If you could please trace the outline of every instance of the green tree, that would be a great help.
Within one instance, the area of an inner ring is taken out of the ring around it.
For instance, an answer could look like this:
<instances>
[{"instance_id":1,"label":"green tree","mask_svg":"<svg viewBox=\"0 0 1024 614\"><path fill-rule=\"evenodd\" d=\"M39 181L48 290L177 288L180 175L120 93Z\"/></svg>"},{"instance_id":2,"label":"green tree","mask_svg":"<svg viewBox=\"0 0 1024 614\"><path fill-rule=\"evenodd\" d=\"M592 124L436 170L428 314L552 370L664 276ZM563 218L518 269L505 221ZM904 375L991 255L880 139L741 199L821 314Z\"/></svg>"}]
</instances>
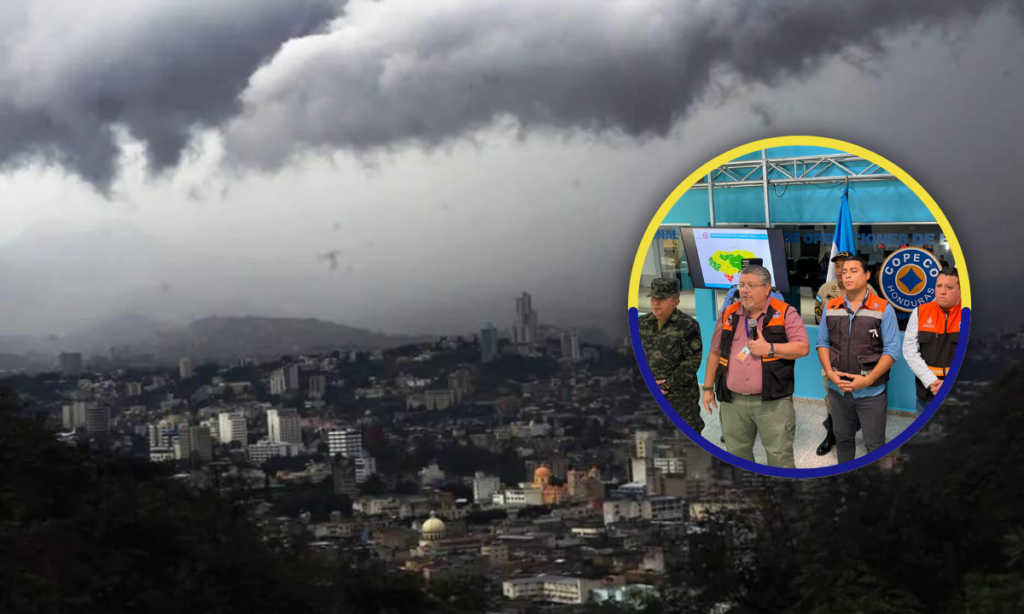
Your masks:
<instances>
[{"instance_id":1,"label":"green tree","mask_svg":"<svg viewBox=\"0 0 1024 614\"><path fill-rule=\"evenodd\" d=\"M362 496L378 496L386 493L386 486L381 476L376 473L369 476L363 483L359 485L359 494Z\"/></svg>"}]
</instances>

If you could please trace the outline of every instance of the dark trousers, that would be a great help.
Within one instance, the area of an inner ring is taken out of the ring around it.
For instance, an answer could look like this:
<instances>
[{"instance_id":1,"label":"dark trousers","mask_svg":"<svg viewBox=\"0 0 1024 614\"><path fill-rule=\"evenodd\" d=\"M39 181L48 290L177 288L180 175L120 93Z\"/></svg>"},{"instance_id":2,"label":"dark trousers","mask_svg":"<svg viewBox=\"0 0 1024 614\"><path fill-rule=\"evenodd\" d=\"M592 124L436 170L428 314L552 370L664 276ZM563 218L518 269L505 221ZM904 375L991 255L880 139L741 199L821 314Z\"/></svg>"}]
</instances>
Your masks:
<instances>
[{"instance_id":1,"label":"dark trousers","mask_svg":"<svg viewBox=\"0 0 1024 614\"><path fill-rule=\"evenodd\" d=\"M852 461L856 455L856 447L855 440L858 422L863 433L866 450L870 453L884 446L886 441L887 390L875 396L855 399L851 393L842 394L829 388L829 402L833 424L833 430L836 440L837 463Z\"/></svg>"}]
</instances>

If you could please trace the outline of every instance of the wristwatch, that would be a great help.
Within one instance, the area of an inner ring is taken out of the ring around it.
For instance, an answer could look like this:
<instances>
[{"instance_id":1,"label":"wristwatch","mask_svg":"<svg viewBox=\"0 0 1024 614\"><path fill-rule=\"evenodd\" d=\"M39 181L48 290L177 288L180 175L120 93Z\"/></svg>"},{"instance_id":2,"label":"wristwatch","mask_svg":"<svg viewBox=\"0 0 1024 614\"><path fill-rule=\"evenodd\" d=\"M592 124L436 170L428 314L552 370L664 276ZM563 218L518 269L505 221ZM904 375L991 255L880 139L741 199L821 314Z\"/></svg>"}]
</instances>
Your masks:
<instances>
[{"instance_id":1,"label":"wristwatch","mask_svg":"<svg viewBox=\"0 0 1024 614\"><path fill-rule=\"evenodd\" d=\"M768 358L773 358L775 353L774 348L774 344L770 342L770 350L768 354Z\"/></svg>"}]
</instances>

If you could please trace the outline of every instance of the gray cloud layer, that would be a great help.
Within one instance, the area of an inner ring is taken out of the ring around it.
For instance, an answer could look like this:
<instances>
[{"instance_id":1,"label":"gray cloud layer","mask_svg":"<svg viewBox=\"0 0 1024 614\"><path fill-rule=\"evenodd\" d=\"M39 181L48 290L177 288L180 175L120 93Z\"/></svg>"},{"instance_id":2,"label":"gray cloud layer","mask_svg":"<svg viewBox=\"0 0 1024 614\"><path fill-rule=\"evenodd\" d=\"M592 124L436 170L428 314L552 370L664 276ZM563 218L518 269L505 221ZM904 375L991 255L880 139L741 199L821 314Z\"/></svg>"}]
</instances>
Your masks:
<instances>
[{"instance_id":1,"label":"gray cloud layer","mask_svg":"<svg viewBox=\"0 0 1024 614\"><path fill-rule=\"evenodd\" d=\"M115 178L118 149L115 127L123 128L147 145L147 157L153 171L176 167L196 130L221 124L237 112L237 98L253 71L276 52L284 41L309 33L332 16L336 3L331 0L219 0L95 1L73 9L63 0L39 0L29 3L5 3L0 13L0 163L7 168L37 156L58 164L101 187Z\"/></svg>"},{"instance_id":2,"label":"gray cloud layer","mask_svg":"<svg viewBox=\"0 0 1024 614\"><path fill-rule=\"evenodd\" d=\"M0 9L0 167L16 165L34 156L62 166L103 188L116 176L119 127L145 143L152 170L175 168L198 129L225 127L230 158L245 165L278 167L296 153L319 148L364 150L415 143L434 146L508 116L527 129L548 128L624 132L631 135L665 134L707 91L718 71L752 82L771 83L803 74L853 45L876 50L886 34L913 25L949 24L998 5L1020 6L1012 0L870 0L836 3L802 0L769 3L644 0L537 2L494 0L472 2L404 0L352 0L340 14L342 0L221 0L100 1L75 11L59 0L39 0Z\"/></svg>"},{"instance_id":3,"label":"gray cloud layer","mask_svg":"<svg viewBox=\"0 0 1024 614\"><path fill-rule=\"evenodd\" d=\"M168 169L184 154L186 162L168 181L146 182L132 161L109 200L38 169L0 175L5 240L29 219L41 224L10 247L0 246L0 332L58 332L126 311L171 319L218 314L313 316L389 332L450 332L511 323L515 295L531 291L543 321L622 329L627 281L638 240L657 206L685 176L710 157L751 140L784 134L817 134L854 142L887 156L925 185L947 213L971 262L994 245L1016 245L1018 163L1024 155L1024 129L1013 122L1024 87L1019 21L996 9L951 46L933 33L918 37L912 24L970 25L972 12L1004 3L857 3L858 9L793 2L741 15L741 3L688 3L686 14L673 3L550 3L540 10L536 2L354 2L343 15L331 3L306 1L307 15L298 19L269 0L192 3L125 3L118 15L71 12L64 3L35 3L30 11L0 3L0 98L0 119L0 161L11 167L32 154L46 154L103 187L119 169L115 128L122 125L146 141ZM357 157L342 155L267 175L252 174L224 189L218 146L193 163L187 137L203 127L222 128L235 163L274 167L308 150L395 148L374 171L364 173ZM127 207L143 235L118 226L108 233L54 232L46 218L95 220ZM887 52L855 68L840 60L854 43L869 51L881 39ZM496 118L516 117L527 139L503 129L472 131ZM657 134L672 128L667 139L597 139L593 133ZM439 156L400 146L417 140L430 146L454 139ZM1006 284L992 282L1002 305ZM273 35L247 37L258 25ZM337 269L321 256L337 251ZM225 62L243 49L246 62Z\"/></svg>"},{"instance_id":4,"label":"gray cloud layer","mask_svg":"<svg viewBox=\"0 0 1024 614\"><path fill-rule=\"evenodd\" d=\"M306 149L339 147L360 150L414 143L431 147L506 117L514 118L524 129L578 129L596 132L623 132L635 136L663 135L704 96L719 74L744 83L772 84L816 69L823 60L857 46L877 52L884 36L916 24L931 26L970 18L1001 2L921 1L824 3L813 0L762 3L571 0L557 3L496 0L475 3L354 0L327 31L290 42L253 76L243 96L244 112L228 128L229 152L242 161L273 167Z\"/></svg>"}]
</instances>

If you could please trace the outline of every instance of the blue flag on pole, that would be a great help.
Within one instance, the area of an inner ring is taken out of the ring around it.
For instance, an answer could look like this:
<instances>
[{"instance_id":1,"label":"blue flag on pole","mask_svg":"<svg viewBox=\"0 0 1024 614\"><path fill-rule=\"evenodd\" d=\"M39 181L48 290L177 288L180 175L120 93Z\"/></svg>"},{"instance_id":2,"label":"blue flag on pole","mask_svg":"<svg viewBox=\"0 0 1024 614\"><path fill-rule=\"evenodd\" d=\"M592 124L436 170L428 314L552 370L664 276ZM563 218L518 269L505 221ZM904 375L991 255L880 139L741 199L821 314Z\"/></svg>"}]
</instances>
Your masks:
<instances>
[{"instance_id":1,"label":"blue flag on pole","mask_svg":"<svg viewBox=\"0 0 1024 614\"><path fill-rule=\"evenodd\" d=\"M839 253L845 251L851 254L856 254L855 238L848 200L849 184L848 179L841 198L839 214L834 234L830 260ZM832 281L836 279L835 263L830 262L826 281Z\"/></svg>"}]
</instances>

